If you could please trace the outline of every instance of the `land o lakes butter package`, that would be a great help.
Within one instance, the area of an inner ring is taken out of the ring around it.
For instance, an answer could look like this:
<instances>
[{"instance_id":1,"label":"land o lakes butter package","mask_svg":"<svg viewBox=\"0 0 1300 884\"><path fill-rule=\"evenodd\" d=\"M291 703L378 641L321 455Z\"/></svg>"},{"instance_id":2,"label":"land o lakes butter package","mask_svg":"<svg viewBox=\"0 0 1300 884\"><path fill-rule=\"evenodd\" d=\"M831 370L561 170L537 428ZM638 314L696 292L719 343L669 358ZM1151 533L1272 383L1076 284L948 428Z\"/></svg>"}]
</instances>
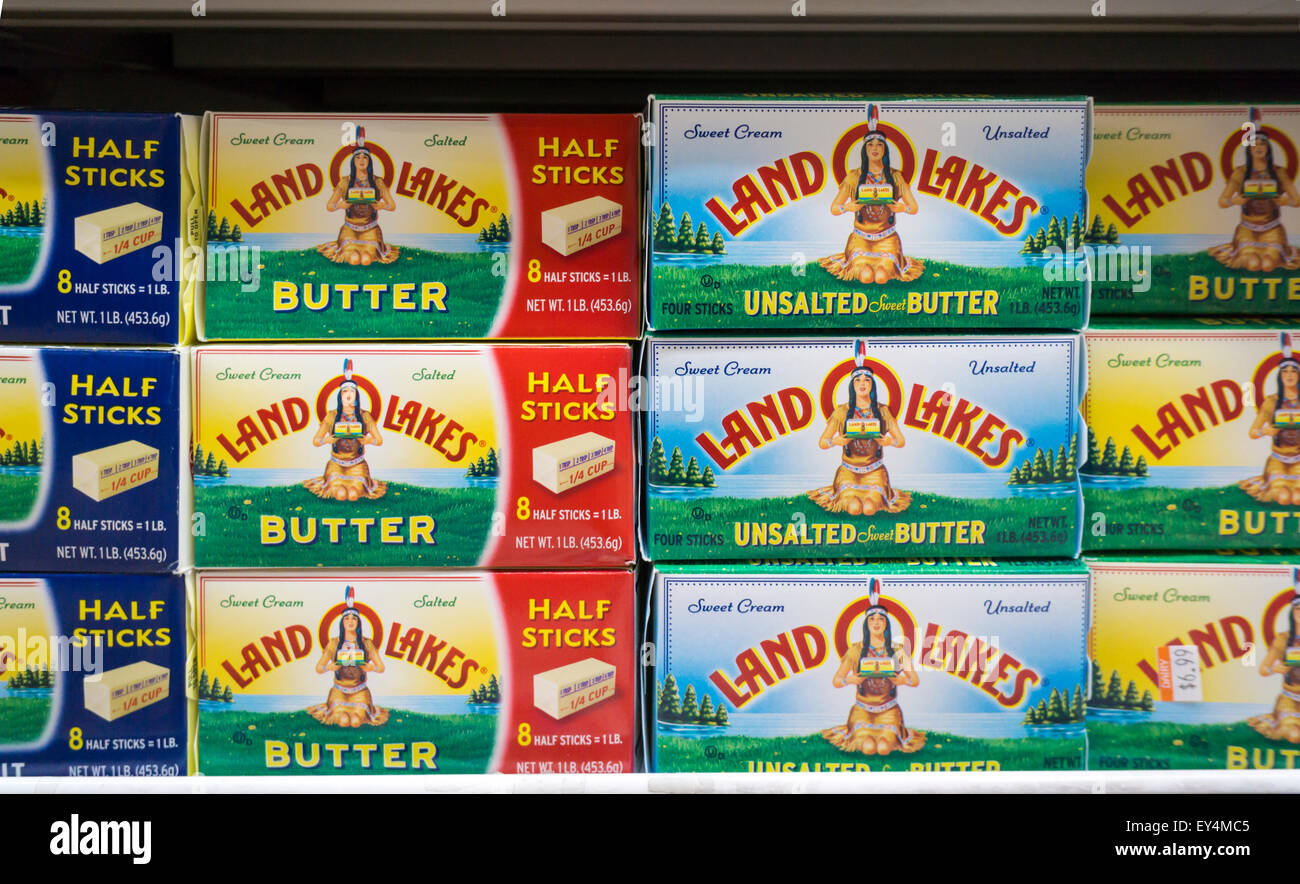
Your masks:
<instances>
[{"instance_id":1,"label":"land o lakes butter package","mask_svg":"<svg viewBox=\"0 0 1300 884\"><path fill-rule=\"evenodd\" d=\"M208 266L198 319L204 340L292 339L571 338L631 339L639 335L640 116L630 115L350 114L208 114L205 119Z\"/></svg>"},{"instance_id":2,"label":"land o lakes butter package","mask_svg":"<svg viewBox=\"0 0 1300 884\"><path fill-rule=\"evenodd\" d=\"M202 214L197 189L197 119L170 114L34 113L0 113L0 341L56 343L175 344L186 339L189 323L183 280L188 280L198 251L190 245Z\"/></svg>"},{"instance_id":3,"label":"land o lakes butter package","mask_svg":"<svg viewBox=\"0 0 1300 884\"><path fill-rule=\"evenodd\" d=\"M867 339L651 339L647 349L647 376L653 386L648 408L644 537L648 557L654 561L763 556L776 559L886 557L925 555L1072 556L1077 554L1082 511L1076 466L1080 455L1081 340L1076 334L997 337L883 337Z\"/></svg>"},{"instance_id":4,"label":"land o lakes butter package","mask_svg":"<svg viewBox=\"0 0 1300 884\"><path fill-rule=\"evenodd\" d=\"M36 349L0 347L0 567L7 571L166 572L178 568L189 532L180 530L182 403L181 355L175 350L46 348Z\"/></svg>"},{"instance_id":5,"label":"land o lakes butter package","mask_svg":"<svg viewBox=\"0 0 1300 884\"><path fill-rule=\"evenodd\" d=\"M194 557L197 567L306 567L311 566L624 567L632 563L635 459L629 400L630 347L620 344L560 345L329 345L198 347L193 354Z\"/></svg>"},{"instance_id":6,"label":"land o lakes butter package","mask_svg":"<svg viewBox=\"0 0 1300 884\"><path fill-rule=\"evenodd\" d=\"M1085 764L1084 703L1087 681L1085 654L1088 576L1081 563L972 560L961 562L884 561L832 564L659 565L655 580L655 696L645 700L654 719L652 736L645 740L651 771L670 772L1083 770Z\"/></svg>"},{"instance_id":7,"label":"land o lakes butter package","mask_svg":"<svg viewBox=\"0 0 1300 884\"><path fill-rule=\"evenodd\" d=\"M1093 312L1100 314L1294 314L1300 310L1300 252L1293 226L1300 220L1300 193L1295 184L1300 164L1300 106L1164 105L1101 105L1096 108L1093 156L1087 175L1092 219L1081 245L1093 270Z\"/></svg>"},{"instance_id":8,"label":"land o lakes butter package","mask_svg":"<svg viewBox=\"0 0 1300 884\"><path fill-rule=\"evenodd\" d=\"M387 571L295 572L199 572L194 580L197 647L198 771L205 774L617 773L630 771L634 753L637 646L633 576L629 571L524 573Z\"/></svg>"},{"instance_id":9,"label":"land o lakes butter package","mask_svg":"<svg viewBox=\"0 0 1300 884\"><path fill-rule=\"evenodd\" d=\"M181 575L30 574L0 576L0 776L176 776L188 773L187 713L184 686L187 647L185 581Z\"/></svg>"},{"instance_id":10,"label":"land o lakes butter package","mask_svg":"<svg viewBox=\"0 0 1300 884\"><path fill-rule=\"evenodd\" d=\"M1300 342L1300 326L1289 331L1265 325L1262 320L1145 321L1113 318L1086 331L1089 384L1085 400L1085 418L1089 428L1089 454L1081 470L1086 511L1084 545L1087 550L1170 550L1266 548L1300 541L1300 352L1291 348Z\"/></svg>"},{"instance_id":11,"label":"land o lakes butter package","mask_svg":"<svg viewBox=\"0 0 1300 884\"><path fill-rule=\"evenodd\" d=\"M1093 672L1087 715L1091 770L1173 769L1300 769L1300 557L1236 554L1132 558L1111 556L1086 559L1092 572L1094 607L1090 644Z\"/></svg>"},{"instance_id":12,"label":"land o lakes butter package","mask_svg":"<svg viewBox=\"0 0 1300 884\"><path fill-rule=\"evenodd\" d=\"M650 326L659 330L773 329L1082 328L1088 315L1090 278L1065 257L1064 238L1084 225L1088 209L1083 177L1092 138L1089 99L827 98L677 97L651 98L650 201L647 216Z\"/></svg>"}]
</instances>

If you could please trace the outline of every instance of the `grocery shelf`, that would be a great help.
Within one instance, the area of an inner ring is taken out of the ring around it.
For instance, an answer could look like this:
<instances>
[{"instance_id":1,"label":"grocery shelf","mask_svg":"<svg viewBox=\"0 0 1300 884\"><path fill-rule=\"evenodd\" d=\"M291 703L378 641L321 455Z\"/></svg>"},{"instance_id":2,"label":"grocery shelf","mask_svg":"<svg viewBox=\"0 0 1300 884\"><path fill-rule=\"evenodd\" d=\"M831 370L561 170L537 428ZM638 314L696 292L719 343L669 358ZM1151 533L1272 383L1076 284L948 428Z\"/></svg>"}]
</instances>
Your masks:
<instances>
[{"instance_id":1,"label":"grocery shelf","mask_svg":"<svg viewBox=\"0 0 1300 884\"><path fill-rule=\"evenodd\" d=\"M381 776L261 777L59 778L0 778L0 794L43 794L306 794L357 791L384 793L566 795L654 795L839 794L868 792L883 794L1019 794L1128 795L1180 793L1211 794L1283 794L1300 790L1299 770L1286 772L1252 771L1160 771L1105 774L1092 772L1060 773L999 772L995 773L890 773L878 776L825 773L785 774L613 774Z\"/></svg>"}]
</instances>

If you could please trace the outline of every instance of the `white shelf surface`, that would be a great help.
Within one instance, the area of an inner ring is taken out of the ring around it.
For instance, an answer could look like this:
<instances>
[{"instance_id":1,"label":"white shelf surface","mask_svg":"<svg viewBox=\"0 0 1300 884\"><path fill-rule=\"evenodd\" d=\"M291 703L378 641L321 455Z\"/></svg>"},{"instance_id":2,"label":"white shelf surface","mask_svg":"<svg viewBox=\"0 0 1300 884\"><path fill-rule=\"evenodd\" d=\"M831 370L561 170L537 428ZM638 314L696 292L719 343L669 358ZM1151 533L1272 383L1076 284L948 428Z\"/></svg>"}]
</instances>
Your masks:
<instances>
[{"instance_id":1,"label":"white shelf surface","mask_svg":"<svg viewBox=\"0 0 1300 884\"><path fill-rule=\"evenodd\" d=\"M277 777L273 776L234 777L90 778L20 777L0 778L0 793L52 795L111 794L246 794L383 793L582 795L592 794L660 795L821 794L962 793L995 795L1016 794L1289 794L1300 793L1300 771L1198 771L1109 773L1087 772L1053 773L1005 772L989 773L779 774L474 775Z\"/></svg>"}]
</instances>

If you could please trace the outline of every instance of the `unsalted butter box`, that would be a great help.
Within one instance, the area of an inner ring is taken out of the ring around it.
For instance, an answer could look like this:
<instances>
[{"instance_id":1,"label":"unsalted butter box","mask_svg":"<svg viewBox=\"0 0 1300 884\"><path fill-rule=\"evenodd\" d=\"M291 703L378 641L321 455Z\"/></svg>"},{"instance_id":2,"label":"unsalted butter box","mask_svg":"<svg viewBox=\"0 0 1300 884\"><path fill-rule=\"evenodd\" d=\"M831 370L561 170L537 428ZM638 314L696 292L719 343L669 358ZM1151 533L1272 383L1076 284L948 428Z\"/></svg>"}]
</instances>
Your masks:
<instances>
[{"instance_id":1,"label":"unsalted butter box","mask_svg":"<svg viewBox=\"0 0 1300 884\"><path fill-rule=\"evenodd\" d=\"M1138 557L1112 555L1089 558L1094 594L1090 649L1092 673L1087 715L1091 769L1099 771L1179 769L1288 770L1300 769L1300 668L1295 659L1300 637L1300 555L1237 553Z\"/></svg>"},{"instance_id":2,"label":"unsalted butter box","mask_svg":"<svg viewBox=\"0 0 1300 884\"><path fill-rule=\"evenodd\" d=\"M1279 315L1300 312L1300 244L1296 239L1300 200L1295 180L1300 169L1300 105L1105 105L1096 107L1093 152L1087 178L1093 218L1076 259L1086 258L1093 271L1093 311L1098 314Z\"/></svg>"},{"instance_id":3,"label":"unsalted butter box","mask_svg":"<svg viewBox=\"0 0 1300 884\"><path fill-rule=\"evenodd\" d=\"M1085 644L1088 610L1088 573L1078 561L1037 562L974 560L656 566L650 646L655 652L654 695L644 698L653 722L645 740L649 770L661 772L777 772L1083 770L1085 762L1084 702L1088 685Z\"/></svg>"},{"instance_id":4,"label":"unsalted butter box","mask_svg":"<svg viewBox=\"0 0 1300 884\"><path fill-rule=\"evenodd\" d=\"M36 349L0 347L0 544L0 568L17 571L166 572L179 568L190 527L181 525L182 438L188 436L180 352L166 349L88 349L57 347Z\"/></svg>"},{"instance_id":5,"label":"unsalted butter box","mask_svg":"<svg viewBox=\"0 0 1300 884\"><path fill-rule=\"evenodd\" d=\"M629 571L566 572L354 571L200 571L195 575L193 603L197 643L198 771L205 774L321 774L630 773L635 749L636 693L631 676L639 656L633 574ZM584 700L577 711L561 715L537 702L538 680L571 689L561 702L572 708L575 693ZM557 677L577 667L584 669L585 677ZM619 678L602 678L613 669Z\"/></svg>"},{"instance_id":6,"label":"unsalted butter box","mask_svg":"<svg viewBox=\"0 0 1300 884\"><path fill-rule=\"evenodd\" d=\"M652 97L646 241L650 252L647 314L650 327L659 331L746 329L914 329L1083 328L1088 315L1089 278L1067 260L1063 246L1086 222L1088 204L1083 182L1091 143L1090 99L918 98L845 96Z\"/></svg>"},{"instance_id":7,"label":"unsalted butter box","mask_svg":"<svg viewBox=\"0 0 1300 884\"><path fill-rule=\"evenodd\" d=\"M195 273L203 213L198 192L198 119L172 114L0 112L0 265L0 341L49 343L178 344L189 335L188 288Z\"/></svg>"},{"instance_id":8,"label":"unsalted butter box","mask_svg":"<svg viewBox=\"0 0 1300 884\"><path fill-rule=\"evenodd\" d=\"M187 618L184 576L175 575L32 574L0 576L0 776L177 776L187 774L189 745L184 684L187 654Z\"/></svg>"},{"instance_id":9,"label":"unsalted butter box","mask_svg":"<svg viewBox=\"0 0 1300 884\"><path fill-rule=\"evenodd\" d=\"M402 567L625 567L632 563L635 468L632 415L629 406L630 347L622 344L554 345L420 345L332 344L294 347L214 346L194 350L194 468L195 556L197 567L291 567L372 565ZM538 473L538 454L560 443L574 462L559 459ZM593 436L604 442L578 450L569 443Z\"/></svg>"},{"instance_id":10,"label":"unsalted butter box","mask_svg":"<svg viewBox=\"0 0 1300 884\"><path fill-rule=\"evenodd\" d=\"M648 342L644 532L647 557L654 561L761 558L782 559L969 555L1063 557L1077 555L1082 509L1077 473L1083 429L1079 411L1084 380L1079 335L1055 336L693 339L656 337Z\"/></svg>"},{"instance_id":11,"label":"unsalted butter box","mask_svg":"<svg viewBox=\"0 0 1300 884\"><path fill-rule=\"evenodd\" d=\"M640 116L631 114L208 114L205 119L208 271L198 310L199 335L208 341L323 339L636 338L640 330L640 262L636 220L640 210Z\"/></svg>"},{"instance_id":12,"label":"unsalted butter box","mask_svg":"<svg viewBox=\"0 0 1300 884\"><path fill-rule=\"evenodd\" d=\"M1085 332L1089 380L1085 403L1089 453L1080 471L1086 507L1084 549L1094 551L1265 548L1300 542L1300 422L1300 349L1300 326L1281 326L1279 317L1148 320L1105 316Z\"/></svg>"}]
</instances>

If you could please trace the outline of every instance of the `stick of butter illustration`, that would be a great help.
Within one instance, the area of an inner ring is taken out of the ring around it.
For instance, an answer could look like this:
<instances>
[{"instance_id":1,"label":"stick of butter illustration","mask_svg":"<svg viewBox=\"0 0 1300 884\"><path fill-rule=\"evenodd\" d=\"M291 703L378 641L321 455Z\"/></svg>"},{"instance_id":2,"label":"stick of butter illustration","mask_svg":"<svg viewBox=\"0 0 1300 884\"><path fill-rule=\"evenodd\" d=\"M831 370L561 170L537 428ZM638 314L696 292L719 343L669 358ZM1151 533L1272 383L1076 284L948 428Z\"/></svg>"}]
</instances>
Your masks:
<instances>
[{"instance_id":1,"label":"stick of butter illustration","mask_svg":"<svg viewBox=\"0 0 1300 884\"><path fill-rule=\"evenodd\" d=\"M74 244L77 251L99 264L148 246L161 242L163 213L136 202L76 217L74 221Z\"/></svg>"},{"instance_id":2,"label":"stick of butter illustration","mask_svg":"<svg viewBox=\"0 0 1300 884\"><path fill-rule=\"evenodd\" d=\"M75 455L72 459L74 488L97 502L157 479L159 473L159 450L137 441L128 441Z\"/></svg>"},{"instance_id":3,"label":"stick of butter illustration","mask_svg":"<svg viewBox=\"0 0 1300 884\"><path fill-rule=\"evenodd\" d=\"M621 205L601 196L594 196L583 200L541 212L542 242L562 255L569 255L621 234L623 209Z\"/></svg>"},{"instance_id":4,"label":"stick of butter illustration","mask_svg":"<svg viewBox=\"0 0 1300 884\"><path fill-rule=\"evenodd\" d=\"M167 698L169 692L170 674L166 668L146 661L142 661L84 677L84 708L108 721L112 721Z\"/></svg>"},{"instance_id":5,"label":"stick of butter illustration","mask_svg":"<svg viewBox=\"0 0 1300 884\"><path fill-rule=\"evenodd\" d=\"M589 432L533 448L533 477L535 481L557 494L570 489L612 471L615 465L613 441L594 432Z\"/></svg>"},{"instance_id":6,"label":"stick of butter illustration","mask_svg":"<svg viewBox=\"0 0 1300 884\"><path fill-rule=\"evenodd\" d=\"M587 659L556 668L534 675L534 706L557 720L590 707L612 696L615 690L616 668L593 657Z\"/></svg>"}]
</instances>

